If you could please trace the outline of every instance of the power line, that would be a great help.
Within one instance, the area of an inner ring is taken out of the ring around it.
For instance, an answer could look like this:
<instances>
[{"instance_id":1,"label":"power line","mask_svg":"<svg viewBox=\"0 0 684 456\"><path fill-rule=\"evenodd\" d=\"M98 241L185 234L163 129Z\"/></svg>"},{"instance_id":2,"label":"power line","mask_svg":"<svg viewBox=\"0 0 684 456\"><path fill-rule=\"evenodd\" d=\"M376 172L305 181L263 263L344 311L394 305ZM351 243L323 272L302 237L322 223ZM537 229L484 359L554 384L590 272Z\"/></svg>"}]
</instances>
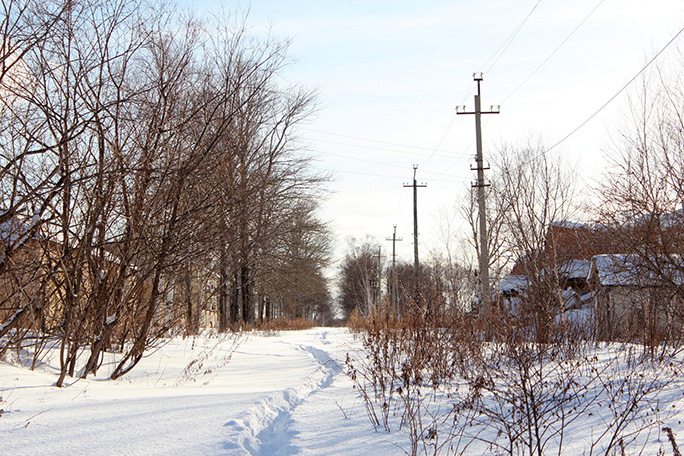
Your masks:
<instances>
[{"instance_id":1,"label":"power line","mask_svg":"<svg viewBox=\"0 0 684 456\"><path fill-rule=\"evenodd\" d=\"M538 0L527 15L515 29L512 33L480 68L484 68L492 59L495 59L486 71L486 72L490 72L499 60L510 46L527 22L539 5L542 0ZM441 147L442 143L455 122L456 114L454 114L442 138L438 144L437 148ZM472 95L475 85L472 80L464 97L459 106L464 105L468 97ZM426 164L431 160L434 154L434 152L425 163ZM442 175L447 173L453 166L452 164ZM482 70L478 72L482 73Z\"/></svg>"},{"instance_id":2,"label":"power line","mask_svg":"<svg viewBox=\"0 0 684 456\"><path fill-rule=\"evenodd\" d=\"M393 179L402 180L402 176L397 176L384 174L374 173L369 173L354 171L350 171L335 169L324 168L320 168L321 171L327 171L333 173L342 173L347 174L368 176L375 177L389 178ZM433 181L439 182L454 183L463 182L459 179L430 179Z\"/></svg>"},{"instance_id":3,"label":"power line","mask_svg":"<svg viewBox=\"0 0 684 456\"><path fill-rule=\"evenodd\" d=\"M384 166L398 168L405 169L405 166L382 162L358 157L350 156L339 154L328 152L324 152L325 155L338 157L347 159L360 161L368 163L376 164Z\"/></svg>"},{"instance_id":4,"label":"power line","mask_svg":"<svg viewBox=\"0 0 684 456\"><path fill-rule=\"evenodd\" d=\"M449 173L457 164L459 165L461 164L455 161L450 165L443 171L438 173L436 172L432 172L438 177L444 176L449 174ZM471 149L474 143L475 143L475 139L472 139L464 149L465 150ZM471 153L463 152L462 155L471 158L476 157ZM437 180L439 179L432 178L432 180ZM485 126L488 124L485 122ZM423 172L428 172L427 170Z\"/></svg>"},{"instance_id":5,"label":"power line","mask_svg":"<svg viewBox=\"0 0 684 456\"><path fill-rule=\"evenodd\" d=\"M359 148L382 151L404 154L411 154L412 156L419 155L428 156L428 153L412 151L403 150L391 149L380 147L360 144L346 143L342 142L325 140L314 138L309 138L305 137L301 139L306 140L307 141L338 145ZM445 155L441 154L436 156L445 158L451 157L455 154L458 155L458 152L442 151L451 155ZM425 150L430 150L432 149L420 148L418 149ZM412 146L404 146L403 147L409 148Z\"/></svg>"},{"instance_id":6,"label":"power line","mask_svg":"<svg viewBox=\"0 0 684 456\"><path fill-rule=\"evenodd\" d=\"M454 124L456 119L456 114L452 114L452 116L436 147L433 149L422 147L409 146L401 144L370 139L347 135L306 128L301 128L304 130L341 137L376 143L422 150L430 150L431 152L424 165L430 162L437 152L442 152L464 156L471 156L468 154L439 150L446 139ZM506 51L510 45L517 36L542 1L538 0L527 15L514 31L495 52L482 66L486 66L492 59L496 58L489 67L487 71L491 70ZM348 144L317 139L316 141L327 143L357 147L365 147L360 145ZM383 150L404 153L411 153L407 152L378 148L372 148L378 150ZM464 97L463 104L470 93ZM447 172L439 174L443 176ZM447 158L445 155L441 157Z\"/></svg>"},{"instance_id":7,"label":"power line","mask_svg":"<svg viewBox=\"0 0 684 456\"><path fill-rule=\"evenodd\" d=\"M541 2L541 0L539 0L528 14L513 32L509 37L499 48L481 67L478 73L489 73L503 55L522 29L533 13ZM486 71L481 68L485 66L496 56L496 58L489 67Z\"/></svg>"},{"instance_id":8,"label":"power line","mask_svg":"<svg viewBox=\"0 0 684 456\"><path fill-rule=\"evenodd\" d=\"M599 108L585 120L559 141L541 153L542 154L547 153L568 139L588 123L595 117L613 101L637 79L683 32L684 34L684 27L676 33L658 53L639 70L636 74Z\"/></svg>"},{"instance_id":9,"label":"power line","mask_svg":"<svg viewBox=\"0 0 684 456\"><path fill-rule=\"evenodd\" d=\"M441 146L442 144L445 140L452 128L455 122L456 116L455 112L451 117L449 124L448 124L446 129L436 147L432 153L424 163L424 165L428 165L427 164L435 155L435 154Z\"/></svg>"},{"instance_id":10,"label":"power line","mask_svg":"<svg viewBox=\"0 0 684 456\"><path fill-rule=\"evenodd\" d=\"M511 97L531 79L566 43L593 14L605 0L600 0L596 5L559 45L555 49L520 85L504 98L503 103ZM510 42L514 39L535 10L542 0L539 0L535 5L530 12L509 38L502 45L489 60L482 65L484 67L506 44L510 45ZM451 164L441 175L447 174L455 164ZM488 68L490 72L496 62L496 61ZM471 87L474 87L474 83L471 81ZM472 146L472 140L468 147ZM465 100L460 105L464 104ZM503 52L499 57L500 58Z\"/></svg>"},{"instance_id":11,"label":"power line","mask_svg":"<svg viewBox=\"0 0 684 456\"><path fill-rule=\"evenodd\" d=\"M325 155L333 156L342 158L350 160L362 161L363 162L381 165L383 166L397 168L405 169L405 166L392 163L383 162L357 157L340 154L325 152ZM424 173L435 175L439 177L444 175L447 173L443 172L429 171L424 171ZM454 165L452 165L448 168L450 168Z\"/></svg>"},{"instance_id":12,"label":"power line","mask_svg":"<svg viewBox=\"0 0 684 456\"><path fill-rule=\"evenodd\" d=\"M326 135L341 137L350 139L394 146L406 148L410 149L423 150L430 152L434 152L434 148L396 143L361 137L318 130L304 127L300 127L301 130L303 130ZM317 139L315 139L316 141L327 142L346 145L346 143L334 143L334 142ZM444 150L438 150L438 152L450 153L454 153L454 151Z\"/></svg>"},{"instance_id":13,"label":"power line","mask_svg":"<svg viewBox=\"0 0 684 456\"><path fill-rule=\"evenodd\" d=\"M500 58L505 52L513 41L517 36L531 16L541 2L541 0L538 0L526 17L523 20L516 28L513 32L492 55L485 63L480 66L481 70L477 72L483 73L482 68L486 66L492 59L497 58L487 70L487 73L491 71ZM463 99L458 105L459 106L464 105L468 98L474 93L475 85L472 80L468 87L467 92Z\"/></svg>"},{"instance_id":14,"label":"power line","mask_svg":"<svg viewBox=\"0 0 684 456\"><path fill-rule=\"evenodd\" d=\"M397 205L394 216L395 221L399 216L400 211L403 207L405 198L405 192L400 192L400 193Z\"/></svg>"},{"instance_id":15,"label":"power line","mask_svg":"<svg viewBox=\"0 0 684 456\"><path fill-rule=\"evenodd\" d=\"M503 104L530 80L562 47L578 30L589 18L598 8L605 0L600 0L599 2L579 24L556 48L522 83L507 96L506 96L502 102Z\"/></svg>"}]
</instances>

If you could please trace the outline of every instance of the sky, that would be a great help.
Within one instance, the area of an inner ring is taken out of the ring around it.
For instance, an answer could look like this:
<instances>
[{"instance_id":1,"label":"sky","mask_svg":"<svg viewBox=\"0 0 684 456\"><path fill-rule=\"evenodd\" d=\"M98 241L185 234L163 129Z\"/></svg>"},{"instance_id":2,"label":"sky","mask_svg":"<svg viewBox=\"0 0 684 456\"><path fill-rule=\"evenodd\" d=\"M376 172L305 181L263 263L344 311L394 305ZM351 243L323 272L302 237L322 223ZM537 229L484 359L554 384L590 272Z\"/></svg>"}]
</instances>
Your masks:
<instances>
[{"instance_id":1,"label":"sky","mask_svg":"<svg viewBox=\"0 0 684 456\"><path fill-rule=\"evenodd\" d=\"M417 181L428 185L418 190L419 245L421 258L445 248L444 232L468 232L461 210L476 174L471 169L475 153L475 116L455 115L456 106L474 109L474 73L482 73L482 110L500 106L500 114L483 117L484 159L489 163L488 155L504 145L519 147L540 141L577 170L583 187L593 185L606 167L605 152L612 150L628 116L629 97L637 93L640 79L621 90L684 26L684 2L680 0L581 0L375 1L255 0L250 3L226 2L227 7L249 9L247 21L252 33L292 40L289 51L292 62L283 76L285 82L318 91L318 111L296 131L301 144L316 157L315 169L333 174L329 197L322 202L321 217L329 222L336 238L336 257L343 255L348 237L374 237L387 255L392 243L385 240L397 224L397 252L400 260L413 261L412 189L402 186L413 179L413 165L418 165ZM684 33L661 54L651 67L673 61L684 43ZM199 0L188 0L195 11L210 14L218 4Z\"/></svg>"}]
</instances>

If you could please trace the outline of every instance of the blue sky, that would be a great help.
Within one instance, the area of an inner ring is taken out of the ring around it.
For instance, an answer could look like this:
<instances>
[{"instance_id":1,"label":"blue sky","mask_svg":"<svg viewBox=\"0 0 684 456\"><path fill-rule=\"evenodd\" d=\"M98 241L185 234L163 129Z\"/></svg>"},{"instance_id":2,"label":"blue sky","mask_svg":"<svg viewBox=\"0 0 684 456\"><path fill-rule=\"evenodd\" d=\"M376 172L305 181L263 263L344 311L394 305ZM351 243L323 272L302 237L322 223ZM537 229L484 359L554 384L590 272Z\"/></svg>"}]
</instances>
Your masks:
<instances>
[{"instance_id":1,"label":"blue sky","mask_svg":"<svg viewBox=\"0 0 684 456\"><path fill-rule=\"evenodd\" d=\"M317 168L334 173L331 196L323 205L322 215L332 223L341 253L347 236L374 236L388 253L392 245L383 238L391 236L393 223L404 240L397 245L401 259L412 260L412 191L401 185L412 178L412 164L418 164L418 179L429 185L419 191L419 227L421 256L429 250L443 248L440 232L444 225L444 213L463 203L475 174L469 170L475 150L473 116L455 116L455 106L464 105L473 109L473 73L483 71L482 108L501 104L501 115L489 116L484 124L484 154L504 144L524 146L531 137L552 146L581 124L631 79L684 25L684 1L678 0L606 0L350 1L294 1L256 0L238 5L249 10L248 21L254 33L292 39L290 54L294 61L284 75L288 81L319 91L319 112L298 131L301 141L318 157ZM612 147L619 127L624 124L629 95L639 88L637 82L576 133L552 150L574 164L587 184L600 177L604 152ZM210 13L218 4L189 0L198 13ZM656 61L662 65L676 58L676 43ZM463 230L463 221L458 214L450 219L455 230ZM229 8L238 6L235 2L225 2Z\"/></svg>"}]
</instances>

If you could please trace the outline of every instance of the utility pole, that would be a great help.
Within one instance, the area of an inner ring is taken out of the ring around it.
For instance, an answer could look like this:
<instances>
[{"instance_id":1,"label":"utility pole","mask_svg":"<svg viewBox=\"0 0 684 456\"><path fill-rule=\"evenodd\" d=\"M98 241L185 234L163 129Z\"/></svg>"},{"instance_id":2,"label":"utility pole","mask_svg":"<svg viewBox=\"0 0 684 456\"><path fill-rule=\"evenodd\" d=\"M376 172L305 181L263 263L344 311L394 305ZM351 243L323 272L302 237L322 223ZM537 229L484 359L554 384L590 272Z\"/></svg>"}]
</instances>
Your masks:
<instances>
[{"instance_id":1,"label":"utility pole","mask_svg":"<svg viewBox=\"0 0 684 456\"><path fill-rule=\"evenodd\" d=\"M378 246L378 250L375 256L377 260L376 273L374 278L373 295L373 304L377 309L380 294L381 286L381 257L382 259L381 250L381 246Z\"/></svg>"},{"instance_id":2,"label":"utility pole","mask_svg":"<svg viewBox=\"0 0 684 456\"><path fill-rule=\"evenodd\" d=\"M393 233L392 237L386 237L386 241L392 241L392 264L389 276L389 281L388 285L390 298L390 306L393 311L398 315L400 314L398 307L397 300L397 295L396 291L397 287L396 270L396 242L404 240L401 237L397 238L396 233L397 226L396 223L393 227Z\"/></svg>"},{"instance_id":3,"label":"utility pole","mask_svg":"<svg viewBox=\"0 0 684 456\"><path fill-rule=\"evenodd\" d=\"M480 249L479 264L483 310L485 322L485 330L489 335L490 331L491 298L489 279L489 262L488 237L486 219L486 210L485 187L490 185L485 182L484 173L489 167L484 166L482 147L481 120L481 114L499 114L499 109L494 110L492 105L489 111L481 112L480 95L480 84L483 79L482 73L475 73L473 78L477 83L477 93L474 97L475 108L475 112L467 112L464 105L462 112L457 107L457 114L474 114L476 122L476 168L472 169L477 171L477 181L471 185L477 189L479 224L479 239Z\"/></svg>"},{"instance_id":4,"label":"utility pole","mask_svg":"<svg viewBox=\"0 0 684 456\"><path fill-rule=\"evenodd\" d=\"M412 184L404 183L404 187L413 187L413 204L414 226L414 286L416 303L419 303L419 264L418 241L418 228L417 205L417 189L420 187L427 187L426 183L418 184L416 180L416 173L418 165L414 164L413 167L414 173L413 182Z\"/></svg>"}]
</instances>

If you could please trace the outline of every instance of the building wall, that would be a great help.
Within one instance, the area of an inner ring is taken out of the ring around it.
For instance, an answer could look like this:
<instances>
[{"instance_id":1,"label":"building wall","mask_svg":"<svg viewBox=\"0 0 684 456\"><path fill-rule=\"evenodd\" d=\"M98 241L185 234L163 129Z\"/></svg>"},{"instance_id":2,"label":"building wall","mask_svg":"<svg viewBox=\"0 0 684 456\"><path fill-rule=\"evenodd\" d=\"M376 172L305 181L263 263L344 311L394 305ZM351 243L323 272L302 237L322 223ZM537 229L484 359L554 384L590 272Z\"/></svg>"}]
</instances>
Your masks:
<instances>
[{"instance_id":1,"label":"building wall","mask_svg":"<svg viewBox=\"0 0 684 456\"><path fill-rule=\"evenodd\" d=\"M600 287L595 296L595 317L596 335L599 340L619 340L646 343L655 343L680 337L682 332L683 301L662 287L610 286Z\"/></svg>"}]
</instances>

